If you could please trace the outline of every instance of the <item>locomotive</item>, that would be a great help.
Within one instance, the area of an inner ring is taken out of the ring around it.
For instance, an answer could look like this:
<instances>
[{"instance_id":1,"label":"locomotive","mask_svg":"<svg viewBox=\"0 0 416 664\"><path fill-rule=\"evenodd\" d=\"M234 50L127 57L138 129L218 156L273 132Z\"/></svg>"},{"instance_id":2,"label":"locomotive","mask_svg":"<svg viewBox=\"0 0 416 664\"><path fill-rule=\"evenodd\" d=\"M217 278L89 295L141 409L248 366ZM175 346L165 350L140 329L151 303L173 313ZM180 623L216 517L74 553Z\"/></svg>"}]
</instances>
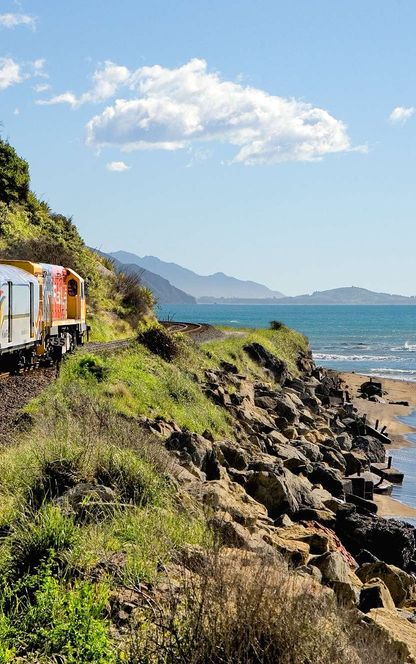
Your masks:
<instances>
[{"instance_id":1,"label":"locomotive","mask_svg":"<svg viewBox=\"0 0 416 664\"><path fill-rule=\"evenodd\" d=\"M82 345L87 334L85 287L84 280L74 271L65 267L22 260L0 260L0 364L20 369L28 368L38 363L58 362L65 353L72 350L78 345Z\"/></svg>"}]
</instances>

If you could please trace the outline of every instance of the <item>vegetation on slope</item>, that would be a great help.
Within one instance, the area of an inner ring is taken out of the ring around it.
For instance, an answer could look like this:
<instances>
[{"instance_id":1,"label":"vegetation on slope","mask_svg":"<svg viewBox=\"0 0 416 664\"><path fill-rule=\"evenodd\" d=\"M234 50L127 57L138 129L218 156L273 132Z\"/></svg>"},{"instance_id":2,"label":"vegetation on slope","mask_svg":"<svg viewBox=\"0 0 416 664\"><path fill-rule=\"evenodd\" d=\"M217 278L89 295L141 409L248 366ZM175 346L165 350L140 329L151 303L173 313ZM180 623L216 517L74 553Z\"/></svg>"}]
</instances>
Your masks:
<instances>
[{"instance_id":1,"label":"vegetation on slope","mask_svg":"<svg viewBox=\"0 0 416 664\"><path fill-rule=\"evenodd\" d=\"M86 282L89 312L92 323L92 336L98 341L125 336L130 336L140 320L151 314L153 299L151 293L140 285L139 280L115 272L104 265L102 259L86 246L71 218L52 212L46 201L40 201L30 189L29 166L8 143L0 139L0 256L6 258L23 259L64 265L70 267L83 276Z\"/></svg>"}]
</instances>

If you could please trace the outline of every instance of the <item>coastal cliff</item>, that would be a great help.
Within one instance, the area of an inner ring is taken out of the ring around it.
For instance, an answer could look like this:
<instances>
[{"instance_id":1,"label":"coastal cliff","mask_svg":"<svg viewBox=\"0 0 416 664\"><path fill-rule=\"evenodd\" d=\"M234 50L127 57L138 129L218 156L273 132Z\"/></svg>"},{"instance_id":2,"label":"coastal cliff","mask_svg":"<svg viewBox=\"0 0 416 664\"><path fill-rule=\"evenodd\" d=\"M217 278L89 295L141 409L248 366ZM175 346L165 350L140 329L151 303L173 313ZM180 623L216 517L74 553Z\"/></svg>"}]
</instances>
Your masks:
<instances>
[{"instance_id":1,"label":"coastal cliff","mask_svg":"<svg viewBox=\"0 0 416 664\"><path fill-rule=\"evenodd\" d=\"M7 428L8 446L0 453L1 545L0 661L50 661L57 653L69 662L276 662L300 664L402 663L416 661L414 610L416 596L414 528L402 522L377 517L371 502L358 496L347 477L384 455L383 444L359 432L360 418L351 406L332 397L341 390L337 378L315 370L305 337L283 326L275 330L205 330L203 338L175 334L156 325L141 329L137 341L116 345L97 344L68 358L55 381L17 412Z\"/></svg>"}]
</instances>

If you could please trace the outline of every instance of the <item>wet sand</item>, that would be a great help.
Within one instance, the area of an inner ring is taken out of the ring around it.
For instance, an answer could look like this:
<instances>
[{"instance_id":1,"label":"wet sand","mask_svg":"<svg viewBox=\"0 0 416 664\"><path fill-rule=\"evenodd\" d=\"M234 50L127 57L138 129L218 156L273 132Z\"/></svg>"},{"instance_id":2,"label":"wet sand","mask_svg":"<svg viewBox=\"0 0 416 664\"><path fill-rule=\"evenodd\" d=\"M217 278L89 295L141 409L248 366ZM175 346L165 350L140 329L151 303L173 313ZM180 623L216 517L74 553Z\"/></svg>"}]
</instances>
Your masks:
<instances>
[{"instance_id":1,"label":"wet sand","mask_svg":"<svg viewBox=\"0 0 416 664\"><path fill-rule=\"evenodd\" d=\"M393 444L387 450L411 445L405 438L406 434L415 433L415 429L401 422L396 418L408 416L416 410L416 382L411 382L373 377L375 381L380 381L386 394L382 397L386 403L374 403L367 400L358 398L358 389L364 381L369 380L368 376L352 373L338 372L345 385L345 389L349 390L354 405L360 414L366 414L369 423L373 425L379 419L379 428L385 425ZM373 498L378 506L378 512L379 516L411 517L416 518L416 509L388 496L377 495ZM405 406L388 403L390 401L408 401L410 406Z\"/></svg>"}]
</instances>

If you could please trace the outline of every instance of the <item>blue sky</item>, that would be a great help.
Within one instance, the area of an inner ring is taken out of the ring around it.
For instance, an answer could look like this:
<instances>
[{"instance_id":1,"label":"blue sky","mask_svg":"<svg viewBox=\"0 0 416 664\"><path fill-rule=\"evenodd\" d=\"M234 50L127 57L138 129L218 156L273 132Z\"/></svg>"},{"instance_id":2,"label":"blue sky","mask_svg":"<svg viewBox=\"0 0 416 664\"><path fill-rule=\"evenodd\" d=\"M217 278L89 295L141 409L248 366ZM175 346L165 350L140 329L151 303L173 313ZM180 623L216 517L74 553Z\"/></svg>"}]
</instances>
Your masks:
<instances>
[{"instance_id":1,"label":"blue sky","mask_svg":"<svg viewBox=\"0 0 416 664\"><path fill-rule=\"evenodd\" d=\"M32 188L56 210L72 216L88 243L104 250L122 249L174 261L204 274L220 271L242 278L254 279L289 294L355 284L375 290L416 294L416 199L415 195L416 99L416 3L412 0L327 1L323 0L257 1L237 0L139 1L75 0L66 3L37 0L18 2L0 1L0 117L3 134L31 164Z\"/></svg>"}]
</instances>

